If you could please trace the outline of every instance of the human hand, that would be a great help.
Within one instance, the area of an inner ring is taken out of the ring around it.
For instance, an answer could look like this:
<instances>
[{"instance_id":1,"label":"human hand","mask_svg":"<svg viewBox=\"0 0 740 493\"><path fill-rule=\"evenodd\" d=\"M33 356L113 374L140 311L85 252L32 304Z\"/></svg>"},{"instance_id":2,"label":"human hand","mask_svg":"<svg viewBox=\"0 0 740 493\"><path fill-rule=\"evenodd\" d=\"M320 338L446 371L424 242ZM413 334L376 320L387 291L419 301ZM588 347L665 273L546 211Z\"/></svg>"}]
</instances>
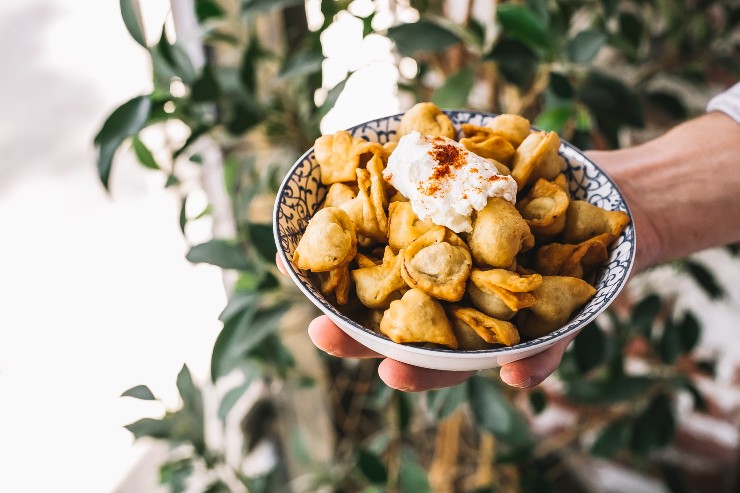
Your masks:
<instances>
[{"instance_id":1,"label":"human hand","mask_svg":"<svg viewBox=\"0 0 740 493\"><path fill-rule=\"evenodd\" d=\"M318 348L334 356L348 358L384 358L378 368L379 377L389 386L398 390L414 392L453 386L465 381L477 372L471 371L447 371L422 368L384 357L363 345L345 333L326 316L322 315L312 321L308 328L309 337ZM503 366L500 375L502 380L512 387L525 388L536 386L557 369L565 350L576 334L571 334L538 354ZM285 267L277 256L276 263L280 271L287 275Z\"/></svg>"}]
</instances>

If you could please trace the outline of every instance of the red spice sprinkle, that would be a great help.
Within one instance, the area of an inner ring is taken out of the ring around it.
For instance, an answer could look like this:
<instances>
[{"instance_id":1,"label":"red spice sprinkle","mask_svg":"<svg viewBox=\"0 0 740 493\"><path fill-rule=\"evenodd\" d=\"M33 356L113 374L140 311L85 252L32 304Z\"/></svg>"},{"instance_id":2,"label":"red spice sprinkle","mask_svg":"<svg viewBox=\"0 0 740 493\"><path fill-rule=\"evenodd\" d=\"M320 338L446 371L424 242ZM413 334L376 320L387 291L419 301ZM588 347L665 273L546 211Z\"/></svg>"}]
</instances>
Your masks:
<instances>
[{"instance_id":1,"label":"red spice sprinkle","mask_svg":"<svg viewBox=\"0 0 740 493\"><path fill-rule=\"evenodd\" d=\"M467 161L467 151L453 144L445 143L443 139L435 138L433 148L427 153L438 162L433 171L426 184L422 184L419 188L420 191L428 195L435 195L442 187L446 179L452 175L454 169L458 169L465 165Z\"/></svg>"}]
</instances>

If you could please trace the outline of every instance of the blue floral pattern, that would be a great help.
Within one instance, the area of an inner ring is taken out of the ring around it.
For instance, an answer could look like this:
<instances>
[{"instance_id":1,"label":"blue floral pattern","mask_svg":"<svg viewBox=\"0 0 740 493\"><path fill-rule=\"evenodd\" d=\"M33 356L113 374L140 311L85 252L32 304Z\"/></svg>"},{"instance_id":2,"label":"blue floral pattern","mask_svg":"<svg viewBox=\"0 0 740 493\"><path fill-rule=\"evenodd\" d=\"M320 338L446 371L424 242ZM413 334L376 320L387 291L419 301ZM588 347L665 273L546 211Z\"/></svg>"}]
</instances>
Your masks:
<instances>
[{"instance_id":1,"label":"blue floral pattern","mask_svg":"<svg viewBox=\"0 0 740 493\"><path fill-rule=\"evenodd\" d=\"M385 337L362 326L340 313L321 293L311 276L306 272L295 268L290 261L309 220L322 204L328 187L320 182L320 171L312 148L300 157L285 177L277 196L274 212L274 232L279 253L288 270L311 301L322 310L342 319L359 330L371 333L376 337ZM594 319L612 302L626 282L634 260L635 250L634 229L631 222L616 242L612 245L608 262L598 273L595 284L597 291L594 297L563 327L543 337L518 344L516 348L535 345L558 338L564 334L581 328ZM566 171L572 196L609 210L620 210L630 214L628 207L614 182L596 165L571 144L563 141L559 151L567 166ZM349 129L351 134L373 142L387 143L395 134L402 115L400 114L367 122ZM496 115L469 111L445 111L457 128L463 123L483 125ZM474 352L506 352L512 348L498 348ZM426 349L435 352L448 352L454 350L446 349Z\"/></svg>"}]
</instances>

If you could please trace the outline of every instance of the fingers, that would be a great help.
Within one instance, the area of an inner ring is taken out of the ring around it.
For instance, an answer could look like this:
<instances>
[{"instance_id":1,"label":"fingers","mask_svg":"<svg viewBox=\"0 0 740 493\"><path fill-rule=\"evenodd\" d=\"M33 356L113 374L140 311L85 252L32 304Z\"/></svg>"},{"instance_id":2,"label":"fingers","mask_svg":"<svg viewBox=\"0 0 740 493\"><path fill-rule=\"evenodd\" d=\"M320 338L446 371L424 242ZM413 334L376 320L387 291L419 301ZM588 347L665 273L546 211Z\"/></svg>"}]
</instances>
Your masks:
<instances>
[{"instance_id":1,"label":"fingers","mask_svg":"<svg viewBox=\"0 0 740 493\"><path fill-rule=\"evenodd\" d=\"M288 274L287 270L280 257L277 253L276 256L276 260L275 258L276 265L278 269L282 274L287 276Z\"/></svg>"},{"instance_id":2,"label":"fingers","mask_svg":"<svg viewBox=\"0 0 740 493\"><path fill-rule=\"evenodd\" d=\"M427 369L414 366L390 359L385 359L380 364L378 368L378 373L381 379L390 387L403 391L412 392L416 392L446 387L454 386L466 380L477 372L471 371L448 371Z\"/></svg>"},{"instance_id":3,"label":"fingers","mask_svg":"<svg viewBox=\"0 0 740 493\"><path fill-rule=\"evenodd\" d=\"M334 356L349 358L365 358L380 357L381 355L364 346L348 335L338 327L326 316L322 315L315 319L309 324L308 331L309 336L314 344L320 349Z\"/></svg>"},{"instance_id":4,"label":"fingers","mask_svg":"<svg viewBox=\"0 0 740 493\"><path fill-rule=\"evenodd\" d=\"M500 374L501 380L513 387L522 388L528 388L538 385L557 369L561 361L563 355L568 345L577 334L572 334L556 343L542 352L530 357L504 365L501 370Z\"/></svg>"}]
</instances>

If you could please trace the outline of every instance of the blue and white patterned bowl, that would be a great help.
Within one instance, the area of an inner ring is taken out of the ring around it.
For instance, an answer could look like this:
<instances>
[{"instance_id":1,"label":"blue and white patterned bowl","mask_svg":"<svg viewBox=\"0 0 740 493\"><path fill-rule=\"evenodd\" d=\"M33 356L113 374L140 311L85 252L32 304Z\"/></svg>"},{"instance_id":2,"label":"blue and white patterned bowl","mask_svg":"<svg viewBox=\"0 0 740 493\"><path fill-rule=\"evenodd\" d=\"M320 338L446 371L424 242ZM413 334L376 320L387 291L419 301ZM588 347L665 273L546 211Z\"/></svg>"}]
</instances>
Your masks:
<instances>
[{"instance_id":1,"label":"blue and white patterned bowl","mask_svg":"<svg viewBox=\"0 0 740 493\"><path fill-rule=\"evenodd\" d=\"M308 272L296 268L290 261L309 220L322 204L328 188L320 182L320 170L312 148L298 159L285 178L279 190L274 209L274 234L279 254L290 276L307 297L346 333L361 343L384 356L416 366L445 370L477 370L497 367L538 353L570 334L578 331L598 316L616 297L627 281L634 260L635 248L634 229L631 222L611 248L608 261L597 275L595 296L562 327L548 335L510 347L470 351L422 348L394 343L386 337L360 325L337 310L322 294ZM628 207L613 181L597 166L570 144L563 141L559 151L567 164L566 172L572 196L609 210L620 210L630 214ZM395 134L402 114L369 121L349 129L350 133L370 141L382 143L388 142ZM445 111L457 128L463 123L483 125L496 115L467 111Z\"/></svg>"}]
</instances>

